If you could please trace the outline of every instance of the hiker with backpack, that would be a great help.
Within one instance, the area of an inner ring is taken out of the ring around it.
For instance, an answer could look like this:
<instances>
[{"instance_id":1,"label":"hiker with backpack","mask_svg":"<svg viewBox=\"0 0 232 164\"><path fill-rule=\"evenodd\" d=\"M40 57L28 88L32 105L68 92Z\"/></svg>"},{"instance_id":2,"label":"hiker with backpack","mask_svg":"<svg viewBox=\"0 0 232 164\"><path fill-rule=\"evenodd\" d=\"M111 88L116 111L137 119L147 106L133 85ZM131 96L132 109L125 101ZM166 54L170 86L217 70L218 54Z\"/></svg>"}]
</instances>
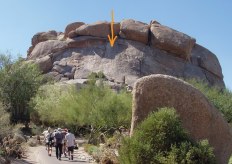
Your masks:
<instances>
[{"instance_id":1,"label":"hiker with backpack","mask_svg":"<svg viewBox=\"0 0 232 164\"><path fill-rule=\"evenodd\" d=\"M51 156L53 143L54 137L53 133L52 133L50 128L48 128L48 130L43 133L44 135L45 145L47 152L48 150L48 155Z\"/></svg>"},{"instance_id":2,"label":"hiker with backpack","mask_svg":"<svg viewBox=\"0 0 232 164\"><path fill-rule=\"evenodd\" d=\"M50 156L51 156L53 144L54 144L54 134L53 133L49 131L48 139L47 148L49 157Z\"/></svg>"},{"instance_id":3,"label":"hiker with backpack","mask_svg":"<svg viewBox=\"0 0 232 164\"><path fill-rule=\"evenodd\" d=\"M61 128L58 128L54 135L55 142L56 154L57 159L61 160L62 149L62 145L63 137Z\"/></svg>"}]
</instances>

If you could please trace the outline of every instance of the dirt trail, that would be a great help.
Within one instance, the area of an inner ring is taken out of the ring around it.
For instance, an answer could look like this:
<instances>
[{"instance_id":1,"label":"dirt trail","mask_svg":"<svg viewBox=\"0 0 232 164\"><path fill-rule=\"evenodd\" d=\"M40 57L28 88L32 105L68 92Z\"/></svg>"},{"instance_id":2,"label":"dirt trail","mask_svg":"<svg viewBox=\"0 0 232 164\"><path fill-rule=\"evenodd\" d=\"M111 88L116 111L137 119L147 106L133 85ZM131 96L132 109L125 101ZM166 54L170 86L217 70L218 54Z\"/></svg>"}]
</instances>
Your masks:
<instances>
[{"instance_id":1,"label":"dirt trail","mask_svg":"<svg viewBox=\"0 0 232 164\"><path fill-rule=\"evenodd\" d=\"M72 161L67 158L63 156L62 155L61 161L57 160L55 154L55 149L53 146L52 155L51 157L47 155L47 151L45 150L45 146L39 146L35 147L29 147L27 154L27 157L22 159L13 161L12 164L58 164L56 163L63 164L74 163L78 164L82 164L87 163L85 164L94 163L91 157L84 151L83 147L79 147L79 149L78 150L74 150L74 160L72 160Z\"/></svg>"}]
</instances>

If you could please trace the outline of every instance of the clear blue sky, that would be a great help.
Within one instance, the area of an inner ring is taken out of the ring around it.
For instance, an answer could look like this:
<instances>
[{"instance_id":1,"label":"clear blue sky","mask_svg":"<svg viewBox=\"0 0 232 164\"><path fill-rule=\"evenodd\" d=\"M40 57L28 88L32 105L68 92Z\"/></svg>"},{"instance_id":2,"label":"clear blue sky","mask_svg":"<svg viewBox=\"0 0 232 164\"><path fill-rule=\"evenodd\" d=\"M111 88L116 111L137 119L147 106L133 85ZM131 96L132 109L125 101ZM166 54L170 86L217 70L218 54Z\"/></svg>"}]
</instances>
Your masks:
<instances>
[{"instance_id":1,"label":"clear blue sky","mask_svg":"<svg viewBox=\"0 0 232 164\"><path fill-rule=\"evenodd\" d=\"M100 20L110 21L110 13L112 9L114 9L115 15L115 21L120 21L125 18L130 18L148 23L153 19L158 20L161 24L166 25L196 38L197 42L216 54L221 64L223 70L224 78L227 87L232 89L232 78L231 74L232 66L232 55L231 51L232 45L232 0L162 0L158 1L154 0L74 0L6 0L0 0L0 52L10 51L14 55L20 54L25 57L27 49L31 44L31 39L34 34L38 32L51 30L64 31L65 26L70 23L76 21L82 21L87 23L91 23Z\"/></svg>"}]
</instances>

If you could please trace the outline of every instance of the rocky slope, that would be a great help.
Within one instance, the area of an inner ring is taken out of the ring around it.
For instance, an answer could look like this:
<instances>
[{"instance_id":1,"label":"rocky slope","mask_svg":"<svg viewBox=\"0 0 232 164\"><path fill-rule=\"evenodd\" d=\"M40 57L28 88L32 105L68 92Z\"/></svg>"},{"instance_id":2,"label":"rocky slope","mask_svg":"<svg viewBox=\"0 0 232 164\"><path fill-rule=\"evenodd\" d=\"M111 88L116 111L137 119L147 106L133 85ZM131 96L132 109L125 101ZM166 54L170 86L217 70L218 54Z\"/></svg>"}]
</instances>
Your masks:
<instances>
[{"instance_id":1,"label":"rocky slope","mask_svg":"<svg viewBox=\"0 0 232 164\"><path fill-rule=\"evenodd\" d=\"M162 25L156 21L152 21L148 24L130 19L114 24L114 29L115 33L118 37L113 47L110 46L107 35L111 33L110 22L98 22L91 24L86 24L82 22L77 22L69 24L66 28L64 32L49 31L35 34L32 39L32 45L28 51L27 60L32 60L38 63L43 73L53 77L58 81L73 81L78 83L79 79L86 79L91 72L97 72L102 71L106 76L109 81L119 84L125 83L129 86L133 86L134 82L140 77L152 74L162 74L171 75L180 78L194 78L203 80L214 86L224 87L223 75L220 64L216 56L211 52L205 48L197 44L195 39L183 33Z\"/></svg>"}]
</instances>

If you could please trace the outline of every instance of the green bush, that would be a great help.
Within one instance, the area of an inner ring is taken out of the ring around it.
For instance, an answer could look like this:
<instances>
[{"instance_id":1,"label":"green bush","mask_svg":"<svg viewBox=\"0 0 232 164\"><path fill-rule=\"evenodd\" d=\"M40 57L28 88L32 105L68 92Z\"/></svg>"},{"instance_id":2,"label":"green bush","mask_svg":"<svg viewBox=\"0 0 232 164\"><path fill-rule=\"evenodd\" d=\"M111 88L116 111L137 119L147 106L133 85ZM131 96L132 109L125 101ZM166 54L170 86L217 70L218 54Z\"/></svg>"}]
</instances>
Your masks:
<instances>
[{"instance_id":1,"label":"green bush","mask_svg":"<svg viewBox=\"0 0 232 164\"><path fill-rule=\"evenodd\" d=\"M38 114L42 122L51 126L54 125L66 126L70 127L74 125L76 126L91 125L94 129L113 128L111 127L117 128L123 125L124 126L129 127L131 118L131 94L123 91L119 93L116 93L107 87L105 86L97 86L93 84L89 84L77 91L74 87L67 88L65 90L58 86L50 85L41 87L38 93L32 102L36 111L38 111Z\"/></svg>"},{"instance_id":2,"label":"green bush","mask_svg":"<svg viewBox=\"0 0 232 164\"><path fill-rule=\"evenodd\" d=\"M232 164L232 157L231 155L228 163L228 164Z\"/></svg>"},{"instance_id":3,"label":"green bush","mask_svg":"<svg viewBox=\"0 0 232 164\"><path fill-rule=\"evenodd\" d=\"M83 146L85 151L91 155L99 153L100 150L98 149L100 148L94 145L88 144L84 144Z\"/></svg>"},{"instance_id":4,"label":"green bush","mask_svg":"<svg viewBox=\"0 0 232 164\"><path fill-rule=\"evenodd\" d=\"M10 115L9 113L5 111L3 104L0 102L0 140L9 134L10 134L12 126L10 124Z\"/></svg>"},{"instance_id":5,"label":"green bush","mask_svg":"<svg viewBox=\"0 0 232 164\"><path fill-rule=\"evenodd\" d=\"M91 79L99 78L102 79L106 77L102 71L98 72L93 72L89 74L88 78Z\"/></svg>"},{"instance_id":6,"label":"green bush","mask_svg":"<svg viewBox=\"0 0 232 164\"><path fill-rule=\"evenodd\" d=\"M208 142L204 141L197 143L192 142L189 138L185 130L181 127L181 122L174 109L162 108L157 112L153 113L144 121L138 126L134 132L133 136L130 138L125 138L119 151L120 157L120 162L126 164L131 164L154 163L158 164L161 163L202 163L206 162L213 163L215 161L212 148L209 146Z\"/></svg>"},{"instance_id":7,"label":"green bush","mask_svg":"<svg viewBox=\"0 0 232 164\"><path fill-rule=\"evenodd\" d=\"M37 126L33 125L35 126L32 125L31 131L31 135L41 135L43 133L44 129L41 127Z\"/></svg>"},{"instance_id":8,"label":"green bush","mask_svg":"<svg viewBox=\"0 0 232 164\"><path fill-rule=\"evenodd\" d=\"M37 65L29 62L25 62L22 58L20 58L14 62L9 55L6 55L0 54L0 98L5 108L10 114L10 116L11 122L16 123L22 123L29 122L30 120L30 113L31 111L29 107L29 102L33 96L35 96L36 93L39 87L42 83L43 77Z\"/></svg>"},{"instance_id":9,"label":"green bush","mask_svg":"<svg viewBox=\"0 0 232 164\"><path fill-rule=\"evenodd\" d=\"M203 82L194 80L195 79L190 79L192 80L187 80L187 81L203 93L216 108L221 111L223 115L227 121L228 123L232 123L232 92L229 90L225 88L226 89L222 89L215 87L211 87L207 84Z\"/></svg>"},{"instance_id":10,"label":"green bush","mask_svg":"<svg viewBox=\"0 0 232 164\"><path fill-rule=\"evenodd\" d=\"M211 148L207 140L203 140L198 143L192 143L188 141L182 142L181 143L179 147L177 145L173 145L171 148L171 151L167 152L166 155L167 156L162 156L159 158L160 160L159 162L163 164L168 164L173 163L180 164L178 163L189 164L214 164L215 162L215 155L214 157L212 146Z\"/></svg>"}]
</instances>

